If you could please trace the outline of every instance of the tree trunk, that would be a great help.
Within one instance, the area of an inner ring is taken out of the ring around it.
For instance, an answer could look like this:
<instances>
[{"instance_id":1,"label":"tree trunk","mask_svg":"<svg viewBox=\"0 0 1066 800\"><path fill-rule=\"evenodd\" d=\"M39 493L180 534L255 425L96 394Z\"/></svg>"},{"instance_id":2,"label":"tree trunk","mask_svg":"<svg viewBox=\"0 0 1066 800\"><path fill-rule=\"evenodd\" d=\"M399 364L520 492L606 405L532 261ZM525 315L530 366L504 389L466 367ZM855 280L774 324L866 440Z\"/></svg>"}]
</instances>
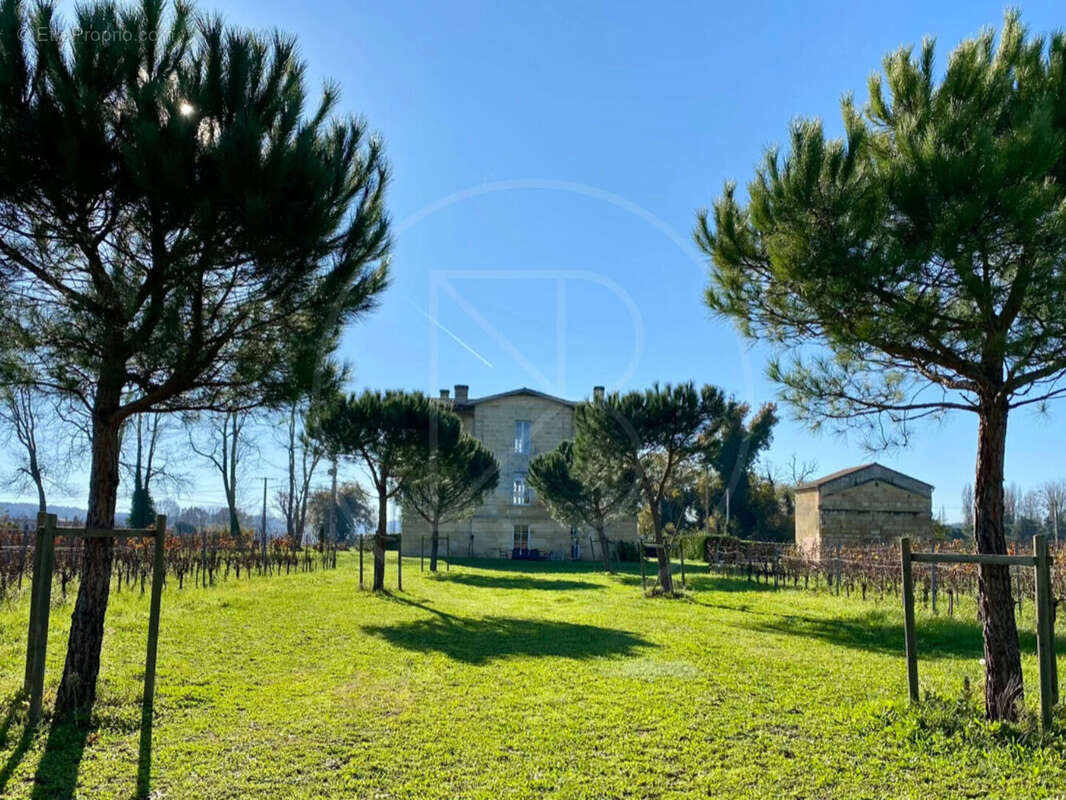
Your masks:
<instances>
[{"instance_id":1,"label":"tree trunk","mask_svg":"<svg viewBox=\"0 0 1066 800\"><path fill-rule=\"evenodd\" d=\"M604 571L609 574L612 572L610 563L609 544L605 530L605 526L601 524L595 528L601 548L601 552L603 563Z\"/></svg>"},{"instance_id":2,"label":"tree trunk","mask_svg":"<svg viewBox=\"0 0 1066 800\"><path fill-rule=\"evenodd\" d=\"M35 442L29 449L29 467L30 475L35 485L38 494L39 506L39 510L42 514L47 512L47 503L43 477L37 456L37 451L34 437L31 441Z\"/></svg>"},{"instance_id":3,"label":"tree trunk","mask_svg":"<svg viewBox=\"0 0 1066 800\"><path fill-rule=\"evenodd\" d=\"M379 487L379 501L377 533L373 550L374 566L373 591L384 591L385 553L387 530L387 495L385 487Z\"/></svg>"},{"instance_id":4,"label":"tree trunk","mask_svg":"<svg viewBox=\"0 0 1066 800\"><path fill-rule=\"evenodd\" d=\"M979 615L983 630L986 673L985 690L986 715L991 719L1016 719L1018 706L1022 698L1022 675L1017 627L1014 612L1009 567L1002 565L980 565L979 570ZM974 496L974 538L978 552L985 554L1003 554L1007 552L1004 530L1004 460L1008 410L1006 399L997 397L981 402Z\"/></svg>"},{"instance_id":5,"label":"tree trunk","mask_svg":"<svg viewBox=\"0 0 1066 800\"><path fill-rule=\"evenodd\" d=\"M431 545L430 572L437 572L437 567L439 548L439 523L435 520L432 524Z\"/></svg>"},{"instance_id":6,"label":"tree trunk","mask_svg":"<svg viewBox=\"0 0 1066 800\"><path fill-rule=\"evenodd\" d=\"M663 593L668 595L672 595L674 591L672 580L672 566L669 552L663 542L663 538L661 532L657 532L656 538L658 543L661 545L658 552L658 573L659 583Z\"/></svg>"},{"instance_id":7,"label":"tree trunk","mask_svg":"<svg viewBox=\"0 0 1066 800\"><path fill-rule=\"evenodd\" d=\"M241 530L240 523L234 500L227 497L227 501L229 518L230 535L234 542L238 550L243 549L243 535Z\"/></svg>"},{"instance_id":8,"label":"tree trunk","mask_svg":"<svg viewBox=\"0 0 1066 800\"><path fill-rule=\"evenodd\" d=\"M47 506L46 495L43 480L34 460L32 468L33 468L32 476L37 490L39 503L39 510L42 514L47 512Z\"/></svg>"},{"instance_id":9,"label":"tree trunk","mask_svg":"<svg viewBox=\"0 0 1066 800\"><path fill-rule=\"evenodd\" d=\"M661 499L645 485L644 492L647 499L652 519L655 541L657 545L658 577L659 585L663 593L669 595L673 594L672 572L669 554L666 549L662 529L662 516ZM639 554L640 559L645 559L643 550Z\"/></svg>"},{"instance_id":10,"label":"tree trunk","mask_svg":"<svg viewBox=\"0 0 1066 800\"><path fill-rule=\"evenodd\" d=\"M239 550L243 550L243 537L236 505L236 493L239 446L239 440L241 428L238 424L237 412L229 412L223 418L222 427L223 431L222 446L222 463L228 467L228 481L227 470L223 470L224 489L226 490L227 504L229 515L231 537ZM227 425L231 425L232 429L228 443L227 451Z\"/></svg>"},{"instance_id":11,"label":"tree trunk","mask_svg":"<svg viewBox=\"0 0 1066 800\"><path fill-rule=\"evenodd\" d=\"M89 538L84 541L84 554L79 588L70 628L65 664L55 706L57 717L72 712L89 712L94 704L105 618L109 595L113 549L113 538ZM115 416L121 396L119 387L99 386L95 399L92 422L91 466L86 528L113 529L119 477L119 444L120 422Z\"/></svg>"},{"instance_id":12,"label":"tree trunk","mask_svg":"<svg viewBox=\"0 0 1066 800\"><path fill-rule=\"evenodd\" d=\"M672 568L669 553L665 545L662 530L662 524L661 507L657 508L657 503L653 502L651 506L652 519L655 536L655 540L658 545L658 576L659 584L663 593L669 595L673 595Z\"/></svg>"}]
</instances>

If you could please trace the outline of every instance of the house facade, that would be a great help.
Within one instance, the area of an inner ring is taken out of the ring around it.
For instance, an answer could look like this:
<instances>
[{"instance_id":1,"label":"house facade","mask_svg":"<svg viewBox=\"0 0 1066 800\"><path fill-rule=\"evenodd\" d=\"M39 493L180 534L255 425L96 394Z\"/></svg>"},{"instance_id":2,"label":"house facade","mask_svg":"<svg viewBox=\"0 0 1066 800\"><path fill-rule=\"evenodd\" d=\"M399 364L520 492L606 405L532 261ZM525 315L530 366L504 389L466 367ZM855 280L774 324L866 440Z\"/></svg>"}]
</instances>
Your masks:
<instances>
[{"instance_id":1,"label":"house facade","mask_svg":"<svg viewBox=\"0 0 1066 800\"><path fill-rule=\"evenodd\" d=\"M460 417L465 431L480 441L493 452L500 466L500 478L497 486L469 520L440 525L440 535L448 537L452 556L492 558L509 558L517 551L524 554L534 550L545 557L567 560L600 558L599 545L591 528L564 526L554 521L527 482L529 462L536 455L554 450L562 441L574 438L574 402L527 388L471 399L467 385L455 385L453 397L447 389L440 392L440 402L448 403ZM405 555L418 556L424 541L427 555L431 528L415 511L403 509L403 550ZM609 539L637 540L637 520L635 515L613 522L606 531ZM595 387L594 394L602 394L602 387Z\"/></svg>"},{"instance_id":2,"label":"house facade","mask_svg":"<svg viewBox=\"0 0 1066 800\"><path fill-rule=\"evenodd\" d=\"M932 531L932 485L875 463L850 468L798 485L795 497L795 534L797 547L816 553L828 548L894 541L903 536L924 537Z\"/></svg>"}]
</instances>

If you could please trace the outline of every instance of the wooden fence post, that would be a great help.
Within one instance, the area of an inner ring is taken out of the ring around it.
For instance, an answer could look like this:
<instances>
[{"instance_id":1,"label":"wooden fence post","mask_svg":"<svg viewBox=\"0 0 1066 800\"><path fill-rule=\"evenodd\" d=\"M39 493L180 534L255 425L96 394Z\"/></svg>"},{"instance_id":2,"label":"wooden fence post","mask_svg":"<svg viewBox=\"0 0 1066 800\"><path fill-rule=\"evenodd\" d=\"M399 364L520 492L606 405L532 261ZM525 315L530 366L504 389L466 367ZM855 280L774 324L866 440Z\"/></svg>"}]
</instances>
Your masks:
<instances>
[{"instance_id":1,"label":"wooden fence post","mask_svg":"<svg viewBox=\"0 0 1066 800\"><path fill-rule=\"evenodd\" d=\"M645 562L644 541L638 539L638 554L641 568L642 588L643 593L647 594L646 583L646 571Z\"/></svg>"},{"instance_id":2,"label":"wooden fence post","mask_svg":"<svg viewBox=\"0 0 1066 800\"><path fill-rule=\"evenodd\" d=\"M423 535L420 539L420 572L424 571L424 554L425 538Z\"/></svg>"},{"instance_id":3,"label":"wooden fence post","mask_svg":"<svg viewBox=\"0 0 1066 800\"><path fill-rule=\"evenodd\" d=\"M52 576L54 560L55 532L57 517L53 514L48 514L44 528L38 532L38 545L42 551L38 564L40 568L40 580L34 575L34 589L37 595L37 606L35 618L31 618L31 629L37 629L33 635L33 646L30 687L29 725L34 728L39 721L42 713L44 676L45 670Z\"/></svg>"},{"instance_id":4,"label":"wooden fence post","mask_svg":"<svg viewBox=\"0 0 1066 800\"><path fill-rule=\"evenodd\" d=\"M904 537L900 540L905 631L905 641L909 694L911 702L918 703L919 697L914 607L913 583L911 553L911 541L909 537Z\"/></svg>"},{"instance_id":5,"label":"wooden fence post","mask_svg":"<svg viewBox=\"0 0 1066 800\"><path fill-rule=\"evenodd\" d=\"M1052 710L1054 705L1052 683L1052 660L1055 656L1051 636L1050 581L1050 561L1046 535L1038 535L1033 538L1033 543L1036 566L1035 601L1037 620L1037 638L1039 671L1041 715L1043 730L1049 730L1052 720Z\"/></svg>"},{"instance_id":6,"label":"wooden fence post","mask_svg":"<svg viewBox=\"0 0 1066 800\"><path fill-rule=\"evenodd\" d=\"M30 532L29 524L23 524L23 533L20 552L20 558L18 582L18 589L21 591L26 564L26 556L29 548Z\"/></svg>"},{"instance_id":7,"label":"wooden fence post","mask_svg":"<svg viewBox=\"0 0 1066 800\"><path fill-rule=\"evenodd\" d=\"M684 539L683 537L679 539L680 545L680 557L681 579L683 589L687 589L685 568L684 545Z\"/></svg>"},{"instance_id":8,"label":"wooden fence post","mask_svg":"<svg viewBox=\"0 0 1066 800\"><path fill-rule=\"evenodd\" d=\"M1054 558L1049 551L1047 571L1047 578L1045 585L1048 594L1047 601L1049 610L1048 621L1048 638L1050 657L1052 700L1053 705L1059 705L1059 688L1057 658L1057 650L1055 642L1055 626L1057 614L1057 605L1054 593L1052 578L1054 566Z\"/></svg>"},{"instance_id":9,"label":"wooden fence post","mask_svg":"<svg viewBox=\"0 0 1066 800\"><path fill-rule=\"evenodd\" d=\"M403 591L402 580L402 534L397 534L397 553L398 575L398 590Z\"/></svg>"},{"instance_id":10,"label":"wooden fence post","mask_svg":"<svg viewBox=\"0 0 1066 800\"><path fill-rule=\"evenodd\" d=\"M931 578L930 582L931 604L932 612L935 616L937 613L937 592L938 588L937 583L937 564L933 563L931 566ZM932 552L936 553L936 544L935 541L932 545Z\"/></svg>"},{"instance_id":11,"label":"wooden fence post","mask_svg":"<svg viewBox=\"0 0 1066 800\"><path fill-rule=\"evenodd\" d=\"M161 594L165 575L165 555L166 515L159 514L155 519L152 584L145 672L145 681L142 705L142 719L141 736L142 752L146 743L150 751L152 717L153 713L158 639L160 620Z\"/></svg>"},{"instance_id":12,"label":"wooden fence post","mask_svg":"<svg viewBox=\"0 0 1066 800\"><path fill-rule=\"evenodd\" d=\"M39 512L37 516L37 526L34 539L35 543L31 568L31 592L26 657L23 688L26 694L30 693L33 676L33 668L36 637L38 632L36 622L39 611L39 597L40 589L39 580L43 573L41 561L44 550L42 543L48 517L47 513Z\"/></svg>"}]
</instances>

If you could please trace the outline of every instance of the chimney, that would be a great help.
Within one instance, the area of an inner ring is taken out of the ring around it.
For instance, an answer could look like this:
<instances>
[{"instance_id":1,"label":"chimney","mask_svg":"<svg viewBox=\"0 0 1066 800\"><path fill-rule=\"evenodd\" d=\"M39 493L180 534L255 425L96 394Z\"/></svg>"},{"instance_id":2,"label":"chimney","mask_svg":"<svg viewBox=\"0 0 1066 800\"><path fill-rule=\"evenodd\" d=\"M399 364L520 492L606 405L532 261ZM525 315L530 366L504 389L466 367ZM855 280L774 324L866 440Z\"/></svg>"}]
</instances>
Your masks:
<instances>
[{"instance_id":1,"label":"chimney","mask_svg":"<svg viewBox=\"0 0 1066 800\"><path fill-rule=\"evenodd\" d=\"M458 403L465 403L468 399L468 385L456 384L454 387L454 391L455 401Z\"/></svg>"},{"instance_id":2,"label":"chimney","mask_svg":"<svg viewBox=\"0 0 1066 800\"><path fill-rule=\"evenodd\" d=\"M601 402L604 400L604 392L605 390L603 386L595 386L593 389L593 397L594 401Z\"/></svg>"},{"instance_id":3,"label":"chimney","mask_svg":"<svg viewBox=\"0 0 1066 800\"><path fill-rule=\"evenodd\" d=\"M449 399L449 389L440 389L440 399L445 400Z\"/></svg>"}]
</instances>

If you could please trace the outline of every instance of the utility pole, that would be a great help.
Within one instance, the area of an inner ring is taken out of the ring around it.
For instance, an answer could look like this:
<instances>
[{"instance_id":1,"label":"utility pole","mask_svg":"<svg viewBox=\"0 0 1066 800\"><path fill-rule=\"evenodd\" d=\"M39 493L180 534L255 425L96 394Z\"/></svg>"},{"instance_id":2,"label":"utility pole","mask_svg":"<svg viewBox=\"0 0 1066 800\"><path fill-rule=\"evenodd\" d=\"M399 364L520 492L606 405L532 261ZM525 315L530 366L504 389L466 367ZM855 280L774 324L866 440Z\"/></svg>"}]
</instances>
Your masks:
<instances>
[{"instance_id":1,"label":"utility pole","mask_svg":"<svg viewBox=\"0 0 1066 800\"><path fill-rule=\"evenodd\" d=\"M263 570L265 574L267 563L267 520L266 516L267 502L267 485L268 479L264 476L263 483L262 527L262 554Z\"/></svg>"},{"instance_id":2,"label":"utility pole","mask_svg":"<svg viewBox=\"0 0 1066 800\"><path fill-rule=\"evenodd\" d=\"M336 540L336 526L338 509L337 486L338 458L334 456L330 473L332 477L331 494L331 506L330 513L328 518L327 531L328 542L332 545Z\"/></svg>"},{"instance_id":3,"label":"utility pole","mask_svg":"<svg viewBox=\"0 0 1066 800\"><path fill-rule=\"evenodd\" d=\"M704 477L703 508L704 518L704 526L710 534L711 517L710 496L710 471L708 470Z\"/></svg>"}]
</instances>

